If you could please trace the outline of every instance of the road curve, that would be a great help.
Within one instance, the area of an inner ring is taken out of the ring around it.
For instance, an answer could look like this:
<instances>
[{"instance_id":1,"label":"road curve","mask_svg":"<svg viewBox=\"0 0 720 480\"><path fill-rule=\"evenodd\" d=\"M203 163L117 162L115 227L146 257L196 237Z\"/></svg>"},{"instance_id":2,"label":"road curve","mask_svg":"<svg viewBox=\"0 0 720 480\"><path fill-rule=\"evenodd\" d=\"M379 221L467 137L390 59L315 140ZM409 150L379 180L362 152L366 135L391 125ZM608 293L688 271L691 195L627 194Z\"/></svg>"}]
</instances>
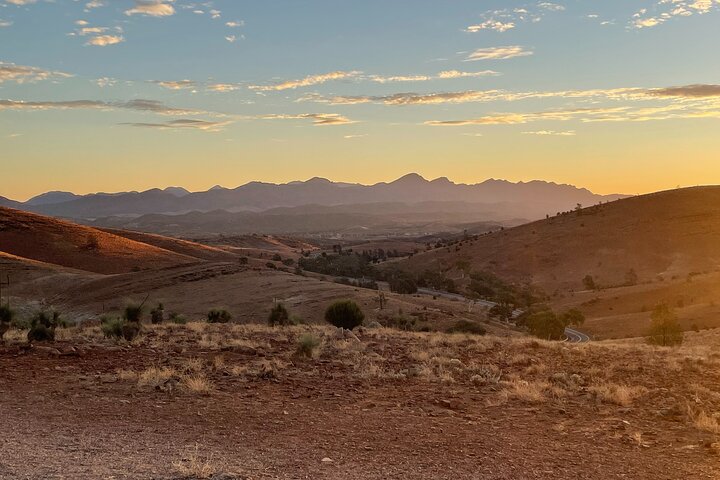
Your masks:
<instances>
[{"instance_id":1,"label":"road curve","mask_svg":"<svg viewBox=\"0 0 720 480\"><path fill-rule=\"evenodd\" d=\"M590 341L590 337L583 333L576 330L570 328L566 328L565 333L568 343L585 343Z\"/></svg>"},{"instance_id":2,"label":"road curve","mask_svg":"<svg viewBox=\"0 0 720 480\"><path fill-rule=\"evenodd\" d=\"M491 308L497 304L495 302L484 300L472 300L460 294L447 292L426 288L418 288L418 294L430 295L460 301L472 301L476 304L484 305ZM583 343L588 342L591 340L589 336L579 331L567 327L565 330L566 341L570 343ZM513 319L524 313L520 309L513 311Z\"/></svg>"}]
</instances>

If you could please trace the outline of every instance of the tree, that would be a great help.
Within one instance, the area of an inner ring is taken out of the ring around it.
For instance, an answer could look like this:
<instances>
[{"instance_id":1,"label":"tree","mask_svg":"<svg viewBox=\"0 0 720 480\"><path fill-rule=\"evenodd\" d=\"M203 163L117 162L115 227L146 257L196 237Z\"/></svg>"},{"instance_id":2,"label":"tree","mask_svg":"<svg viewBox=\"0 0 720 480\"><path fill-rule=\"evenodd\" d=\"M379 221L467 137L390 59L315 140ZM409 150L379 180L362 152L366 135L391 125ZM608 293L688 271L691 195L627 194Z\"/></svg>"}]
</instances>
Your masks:
<instances>
[{"instance_id":1,"label":"tree","mask_svg":"<svg viewBox=\"0 0 720 480\"><path fill-rule=\"evenodd\" d=\"M651 325L648 337L648 343L663 346L673 346L682 344L684 338L684 334L673 309L666 304L661 304L656 306L651 314Z\"/></svg>"},{"instance_id":2,"label":"tree","mask_svg":"<svg viewBox=\"0 0 720 480\"><path fill-rule=\"evenodd\" d=\"M329 306L325 313L325 320L336 327L351 330L361 325L364 319L364 315L359 306L354 302L350 300L344 300L342 301L338 301Z\"/></svg>"},{"instance_id":3,"label":"tree","mask_svg":"<svg viewBox=\"0 0 720 480\"><path fill-rule=\"evenodd\" d=\"M11 323L13 319L14 313L10 308L9 305L4 305L0 302L0 341L2 343L4 335L10 328Z\"/></svg>"},{"instance_id":4,"label":"tree","mask_svg":"<svg viewBox=\"0 0 720 480\"><path fill-rule=\"evenodd\" d=\"M151 311L151 323L154 324L162 324L164 321L164 307L162 303L159 303L157 307L152 310Z\"/></svg>"},{"instance_id":5,"label":"tree","mask_svg":"<svg viewBox=\"0 0 720 480\"><path fill-rule=\"evenodd\" d=\"M552 310L547 310L530 315L526 321L526 324L531 334L537 337L549 340L559 340L563 338L566 326L563 320L556 315Z\"/></svg>"},{"instance_id":6,"label":"tree","mask_svg":"<svg viewBox=\"0 0 720 480\"><path fill-rule=\"evenodd\" d=\"M583 281L583 286L588 290L593 290L597 289L597 285L592 275L587 275L583 278L582 283Z\"/></svg>"},{"instance_id":7,"label":"tree","mask_svg":"<svg viewBox=\"0 0 720 480\"><path fill-rule=\"evenodd\" d=\"M584 314L577 309L571 309L561 314L561 319L566 327L570 325L576 326L580 326L584 323L585 319Z\"/></svg>"},{"instance_id":8,"label":"tree","mask_svg":"<svg viewBox=\"0 0 720 480\"><path fill-rule=\"evenodd\" d=\"M277 303L272 309L269 315L268 319L268 323L272 328L276 325L285 326L291 324L290 319L288 311L285 306L281 303Z\"/></svg>"},{"instance_id":9,"label":"tree","mask_svg":"<svg viewBox=\"0 0 720 480\"><path fill-rule=\"evenodd\" d=\"M513 312L513 308L510 304L504 303L499 303L490 308L488 315L492 318L497 318L504 321L508 321L512 318Z\"/></svg>"},{"instance_id":10,"label":"tree","mask_svg":"<svg viewBox=\"0 0 720 480\"><path fill-rule=\"evenodd\" d=\"M626 285L631 286L635 285L637 284L639 279L637 274L635 270L632 268L631 269L627 271L625 277L625 281Z\"/></svg>"}]
</instances>

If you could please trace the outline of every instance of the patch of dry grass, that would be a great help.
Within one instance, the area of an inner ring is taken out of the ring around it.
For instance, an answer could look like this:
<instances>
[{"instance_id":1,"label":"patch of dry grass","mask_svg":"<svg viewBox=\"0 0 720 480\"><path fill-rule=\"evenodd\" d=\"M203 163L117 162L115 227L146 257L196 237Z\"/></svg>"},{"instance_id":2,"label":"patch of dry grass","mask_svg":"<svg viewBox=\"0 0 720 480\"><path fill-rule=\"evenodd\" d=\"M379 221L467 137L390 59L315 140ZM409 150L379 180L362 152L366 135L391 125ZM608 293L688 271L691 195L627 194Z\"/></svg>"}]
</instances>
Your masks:
<instances>
[{"instance_id":1,"label":"patch of dry grass","mask_svg":"<svg viewBox=\"0 0 720 480\"><path fill-rule=\"evenodd\" d=\"M211 380L207 378L204 374L195 374L193 375L189 375L183 376L180 383L184 390L192 393L201 394L210 394L215 388Z\"/></svg>"},{"instance_id":2,"label":"patch of dry grass","mask_svg":"<svg viewBox=\"0 0 720 480\"><path fill-rule=\"evenodd\" d=\"M589 386L589 391L595 395L600 401L625 407L631 406L635 400L647 393L647 389L642 386L632 386L609 383L606 382Z\"/></svg>"},{"instance_id":3,"label":"patch of dry grass","mask_svg":"<svg viewBox=\"0 0 720 480\"><path fill-rule=\"evenodd\" d=\"M188 449L181 459L172 464L177 474L186 477L200 479L207 479L211 478L220 472L220 468L214 460L212 454L202 454L198 444L195 447Z\"/></svg>"},{"instance_id":4,"label":"patch of dry grass","mask_svg":"<svg viewBox=\"0 0 720 480\"><path fill-rule=\"evenodd\" d=\"M163 385L172 378L177 376L177 372L174 368L166 367L157 367L153 366L146 369L138 375L138 385L141 386L158 387Z\"/></svg>"}]
</instances>

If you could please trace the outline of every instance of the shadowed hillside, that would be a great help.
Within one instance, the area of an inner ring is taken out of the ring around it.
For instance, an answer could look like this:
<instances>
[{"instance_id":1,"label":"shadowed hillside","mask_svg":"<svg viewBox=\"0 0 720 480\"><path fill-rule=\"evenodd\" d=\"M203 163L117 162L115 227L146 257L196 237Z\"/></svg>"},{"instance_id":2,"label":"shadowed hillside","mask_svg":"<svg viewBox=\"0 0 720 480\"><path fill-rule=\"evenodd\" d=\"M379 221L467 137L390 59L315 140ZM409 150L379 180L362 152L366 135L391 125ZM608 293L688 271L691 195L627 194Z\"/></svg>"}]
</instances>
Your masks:
<instances>
[{"instance_id":1,"label":"shadowed hillside","mask_svg":"<svg viewBox=\"0 0 720 480\"><path fill-rule=\"evenodd\" d=\"M108 274L128 272L133 270L159 268L197 262L197 258L92 228L60 220L8 208L0 208L0 251L27 259L91 272Z\"/></svg>"}]
</instances>

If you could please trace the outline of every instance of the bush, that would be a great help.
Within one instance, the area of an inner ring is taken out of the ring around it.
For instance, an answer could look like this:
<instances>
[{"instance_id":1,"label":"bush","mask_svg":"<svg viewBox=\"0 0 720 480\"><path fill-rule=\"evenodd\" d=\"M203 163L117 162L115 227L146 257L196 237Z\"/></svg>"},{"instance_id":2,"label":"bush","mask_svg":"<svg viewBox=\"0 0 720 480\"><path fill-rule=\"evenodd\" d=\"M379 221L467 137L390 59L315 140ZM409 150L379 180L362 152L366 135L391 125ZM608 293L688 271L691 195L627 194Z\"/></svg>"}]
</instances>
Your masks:
<instances>
[{"instance_id":1,"label":"bush","mask_svg":"<svg viewBox=\"0 0 720 480\"><path fill-rule=\"evenodd\" d=\"M392 293L407 294L413 294L417 293L418 288L416 282L410 278L404 277L394 277L389 280L389 287Z\"/></svg>"},{"instance_id":2,"label":"bush","mask_svg":"<svg viewBox=\"0 0 720 480\"><path fill-rule=\"evenodd\" d=\"M182 315L175 312L171 312L169 315L169 321L174 324L176 324L183 325L187 323L187 321L186 317Z\"/></svg>"},{"instance_id":3,"label":"bush","mask_svg":"<svg viewBox=\"0 0 720 480\"><path fill-rule=\"evenodd\" d=\"M101 330L105 338L113 338L118 339L123 338L123 333L122 328L125 323L125 321L119 318L103 317L101 320Z\"/></svg>"},{"instance_id":4,"label":"bush","mask_svg":"<svg viewBox=\"0 0 720 480\"><path fill-rule=\"evenodd\" d=\"M364 315L359 306L355 302L348 300L336 302L329 306L325 313L325 320L336 327L351 330L361 325L364 319Z\"/></svg>"},{"instance_id":5,"label":"bush","mask_svg":"<svg viewBox=\"0 0 720 480\"><path fill-rule=\"evenodd\" d=\"M151 311L151 323L154 324L162 324L164 321L164 307L162 303L159 303L157 307L152 310Z\"/></svg>"},{"instance_id":6,"label":"bush","mask_svg":"<svg viewBox=\"0 0 720 480\"><path fill-rule=\"evenodd\" d=\"M208 313L207 318L208 323L226 323L231 322L232 316L227 310L221 309L213 309Z\"/></svg>"},{"instance_id":7,"label":"bush","mask_svg":"<svg viewBox=\"0 0 720 480\"><path fill-rule=\"evenodd\" d=\"M486 335L486 329L482 326L477 323L471 321L465 320L460 320L447 330L447 333L464 333L476 335Z\"/></svg>"},{"instance_id":8,"label":"bush","mask_svg":"<svg viewBox=\"0 0 720 480\"><path fill-rule=\"evenodd\" d=\"M684 339L684 334L682 329L673 310L664 303L655 307L651 315L651 325L647 341L651 344L663 346L674 346L682 344Z\"/></svg>"},{"instance_id":9,"label":"bush","mask_svg":"<svg viewBox=\"0 0 720 480\"><path fill-rule=\"evenodd\" d=\"M268 318L268 323L272 328L276 325L285 326L289 325L291 323L290 318L288 311L284 305L278 302L272 309Z\"/></svg>"},{"instance_id":10,"label":"bush","mask_svg":"<svg viewBox=\"0 0 720 480\"><path fill-rule=\"evenodd\" d=\"M31 327L27 335L28 342L39 341L54 341L55 337L55 327L49 327L42 324L38 324Z\"/></svg>"},{"instance_id":11,"label":"bush","mask_svg":"<svg viewBox=\"0 0 720 480\"><path fill-rule=\"evenodd\" d=\"M298 340L297 354L311 359L314 355L315 351L319 346L321 342L318 337L310 333L307 333L300 336Z\"/></svg>"},{"instance_id":12,"label":"bush","mask_svg":"<svg viewBox=\"0 0 720 480\"><path fill-rule=\"evenodd\" d=\"M126 321L131 322L139 323L142 319L143 309L142 305L134 304L129 304L125 307L123 317Z\"/></svg>"},{"instance_id":13,"label":"bush","mask_svg":"<svg viewBox=\"0 0 720 480\"><path fill-rule=\"evenodd\" d=\"M14 317L14 313L12 309L11 309L9 305L6 305L0 304L0 323L11 323Z\"/></svg>"}]
</instances>

